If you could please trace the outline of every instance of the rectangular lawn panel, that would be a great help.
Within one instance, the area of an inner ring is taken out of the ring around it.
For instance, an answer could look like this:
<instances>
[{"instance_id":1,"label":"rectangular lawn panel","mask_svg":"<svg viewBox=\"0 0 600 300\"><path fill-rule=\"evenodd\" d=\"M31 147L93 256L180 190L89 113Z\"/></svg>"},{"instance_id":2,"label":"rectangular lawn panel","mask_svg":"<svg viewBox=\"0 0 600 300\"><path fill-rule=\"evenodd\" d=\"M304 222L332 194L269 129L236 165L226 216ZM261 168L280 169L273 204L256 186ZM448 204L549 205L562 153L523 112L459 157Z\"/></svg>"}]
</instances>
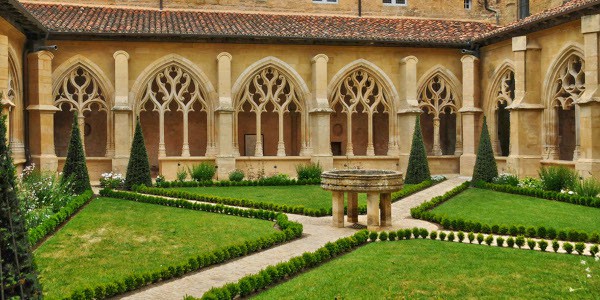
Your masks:
<instances>
[{"instance_id":1,"label":"rectangular lawn panel","mask_svg":"<svg viewBox=\"0 0 600 300\"><path fill-rule=\"evenodd\" d=\"M332 196L330 191L323 190L319 185L296 185L294 186L255 186L233 187L204 187L182 188L173 188L175 189L199 194L233 198L242 198L261 202L292 206L301 205L306 208L317 209L331 209L332 205ZM366 205L366 194L359 194L359 205Z\"/></svg>"},{"instance_id":2,"label":"rectangular lawn panel","mask_svg":"<svg viewBox=\"0 0 600 300\"><path fill-rule=\"evenodd\" d=\"M600 278L597 274L600 270L600 263L589 257L533 251L425 240L410 240L406 241L372 243L365 246L259 294L252 299L482 299L598 299L600 295ZM586 267L591 268L594 273L590 279L586 277ZM586 260L585 266L580 263L581 259ZM576 291L570 292L569 287Z\"/></svg>"},{"instance_id":3,"label":"rectangular lawn panel","mask_svg":"<svg viewBox=\"0 0 600 300\"><path fill-rule=\"evenodd\" d=\"M451 218L461 218L466 220L475 221L490 225L522 225L527 227L532 226L543 226L547 228L551 227L557 230L575 229L591 233L600 231L600 209L567 203L493 191L473 188L469 189L432 210L435 214L446 215Z\"/></svg>"},{"instance_id":4,"label":"rectangular lawn panel","mask_svg":"<svg viewBox=\"0 0 600 300\"><path fill-rule=\"evenodd\" d=\"M44 290L45 299L58 299L71 294L74 290L109 283L132 274L155 271L167 266L186 261L190 257L249 240L253 240L273 234L276 230L273 226L273 222L162 206L107 198L99 198L94 200L59 231L34 252Z\"/></svg>"}]
</instances>

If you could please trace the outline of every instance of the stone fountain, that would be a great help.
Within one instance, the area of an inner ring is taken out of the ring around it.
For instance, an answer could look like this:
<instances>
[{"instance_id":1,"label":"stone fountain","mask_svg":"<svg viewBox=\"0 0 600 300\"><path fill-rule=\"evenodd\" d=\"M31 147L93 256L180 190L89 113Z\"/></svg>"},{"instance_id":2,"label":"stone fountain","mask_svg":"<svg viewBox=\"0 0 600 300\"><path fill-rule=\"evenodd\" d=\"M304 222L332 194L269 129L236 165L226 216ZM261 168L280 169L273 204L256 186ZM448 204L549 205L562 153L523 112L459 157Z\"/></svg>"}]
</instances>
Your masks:
<instances>
[{"instance_id":1,"label":"stone fountain","mask_svg":"<svg viewBox=\"0 0 600 300\"><path fill-rule=\"evenodd\" d=\"M344 194L347 194L348 204L348 222L354 223L358 223L358 193L367 193L367 226L369 230L375 230L392 225L391 214L391 193L400 190L403 185L403 178L401 172L388 170L348 169L346 170L335 170L323 172L321 177L322 181L321 185L323 189L328 190L332 192L332 207L333 220L332 225L335 227L344 227Z\"/></svg>"}]
</instances>

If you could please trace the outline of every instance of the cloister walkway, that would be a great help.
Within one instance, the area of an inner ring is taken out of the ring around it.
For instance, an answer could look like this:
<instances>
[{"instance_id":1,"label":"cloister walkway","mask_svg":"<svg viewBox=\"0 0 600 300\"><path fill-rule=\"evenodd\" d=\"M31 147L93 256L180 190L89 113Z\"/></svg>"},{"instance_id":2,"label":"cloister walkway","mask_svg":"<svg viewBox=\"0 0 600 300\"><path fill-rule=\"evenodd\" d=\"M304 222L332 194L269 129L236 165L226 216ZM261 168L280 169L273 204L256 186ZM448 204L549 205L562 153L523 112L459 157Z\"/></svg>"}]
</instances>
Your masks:
<instances>
[{"instance_id":1,"label":"cloister walkway","mask_svg":"<svg viewBox=\"0 0 600 300\"><path fill-rule=\"evenodd\" d=\"M189 274L183 277L164 282L144 288L135 292L123 295L115 299L152 299L181 300L186 295L199 297L213 287L219 287L231 282L236 282L243 277L257 273L268 266L283 262L307 252L312 252L322 247L328 242L332 242L340 238L352 235L357 231L349 227L343 228L336 228L331 226L332 216L318 218L299 215L288 214L290 220L302 223L304 227L303 237L288 243L234 260L227 263L204 269L198 272ZM432 198L443 194L464 182L470 178L454 176L449 176L447 180L432 187L409 196L393 204L392 213L393 229L420 227L430 230L437 230L438 226L428 222L412 219L410 215L410 209ZM359 223L366 224L366 216L359 216Z\"/></svg>"}]
</instances>

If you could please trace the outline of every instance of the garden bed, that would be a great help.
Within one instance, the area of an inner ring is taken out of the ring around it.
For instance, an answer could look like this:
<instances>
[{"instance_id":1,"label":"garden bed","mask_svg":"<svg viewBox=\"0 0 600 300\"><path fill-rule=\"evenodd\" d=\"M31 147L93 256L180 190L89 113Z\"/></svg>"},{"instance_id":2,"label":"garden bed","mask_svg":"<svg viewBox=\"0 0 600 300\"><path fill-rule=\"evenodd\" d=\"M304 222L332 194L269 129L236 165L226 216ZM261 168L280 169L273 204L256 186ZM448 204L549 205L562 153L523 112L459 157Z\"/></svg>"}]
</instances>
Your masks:
<instances>
[{"instance_id":1,"label":"garden bed","mask_svg":"<svg viewBox=\"0 0 600 300\"><path fill-rule=\"evenodd\" d=\"M424 298L464 299L465 295L475 298L595 298L600 297L600 292L596 287L600 285L600 277L587 278L585 268L589 267L598 270L600 265L589 257L585 258L586 265L581 264L582 257L540 252L453 243L446 243L427 240L411 240L394 242L372 243L256 295L253 299L375 299Z\"/></svg>"},{"instance_id":2,"label":"garden bed","mask_svg":"<svg viewBox=\"0 0 600 300\"><path fill-rule=\"evenodd\" d=\"M135 289L147 284L182 275L187 272L266 248L301 235L301 225L290 232L286 227L292 227L284 216L270 212L250 210L226 210L221 206L178 203L174 201L163 202L155 197L141 196L130 193L118 193L114 196L131 196L131 200L187 208L183 209L116 199L96 198L59 231L36 250L35 255L44 288L45 299L57 299L72 295L99 299ZM272 218L277 218L283 231L273 228ZM193 210L213 211L218 213L211 213ZM247 216L242 218L231 215Z\"/></svg>"}]
</instances>

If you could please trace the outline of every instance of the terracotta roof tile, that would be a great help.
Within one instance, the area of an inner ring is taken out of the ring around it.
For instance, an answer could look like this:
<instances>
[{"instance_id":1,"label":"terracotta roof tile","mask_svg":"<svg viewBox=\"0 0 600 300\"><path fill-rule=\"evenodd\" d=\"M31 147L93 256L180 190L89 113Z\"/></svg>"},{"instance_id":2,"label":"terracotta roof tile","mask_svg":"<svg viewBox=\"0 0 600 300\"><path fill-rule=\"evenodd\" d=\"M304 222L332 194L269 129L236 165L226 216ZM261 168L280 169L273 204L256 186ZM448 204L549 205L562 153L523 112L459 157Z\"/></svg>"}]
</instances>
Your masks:
<instances>
[{"instance_id":1,"label":"terracotta roof tile","mask_svg":"<svg viewBox=\"0 0 600 300\"><path fill-rule=\"evenodd\" d=\"M177 36L271 38L319 40L331 40L374 41L395 43L446 44L465 44L475 35L484 33L497 28L497 26L480 22L422 19L396 18L363 18L342 16L294 15L247 13L167 10L163 11L148 9L82 6L56 4L22 3L26 8L47 27L51 33L66 34L82 34L147 35L151 34Z\"/></svg>"}]
</instances>

